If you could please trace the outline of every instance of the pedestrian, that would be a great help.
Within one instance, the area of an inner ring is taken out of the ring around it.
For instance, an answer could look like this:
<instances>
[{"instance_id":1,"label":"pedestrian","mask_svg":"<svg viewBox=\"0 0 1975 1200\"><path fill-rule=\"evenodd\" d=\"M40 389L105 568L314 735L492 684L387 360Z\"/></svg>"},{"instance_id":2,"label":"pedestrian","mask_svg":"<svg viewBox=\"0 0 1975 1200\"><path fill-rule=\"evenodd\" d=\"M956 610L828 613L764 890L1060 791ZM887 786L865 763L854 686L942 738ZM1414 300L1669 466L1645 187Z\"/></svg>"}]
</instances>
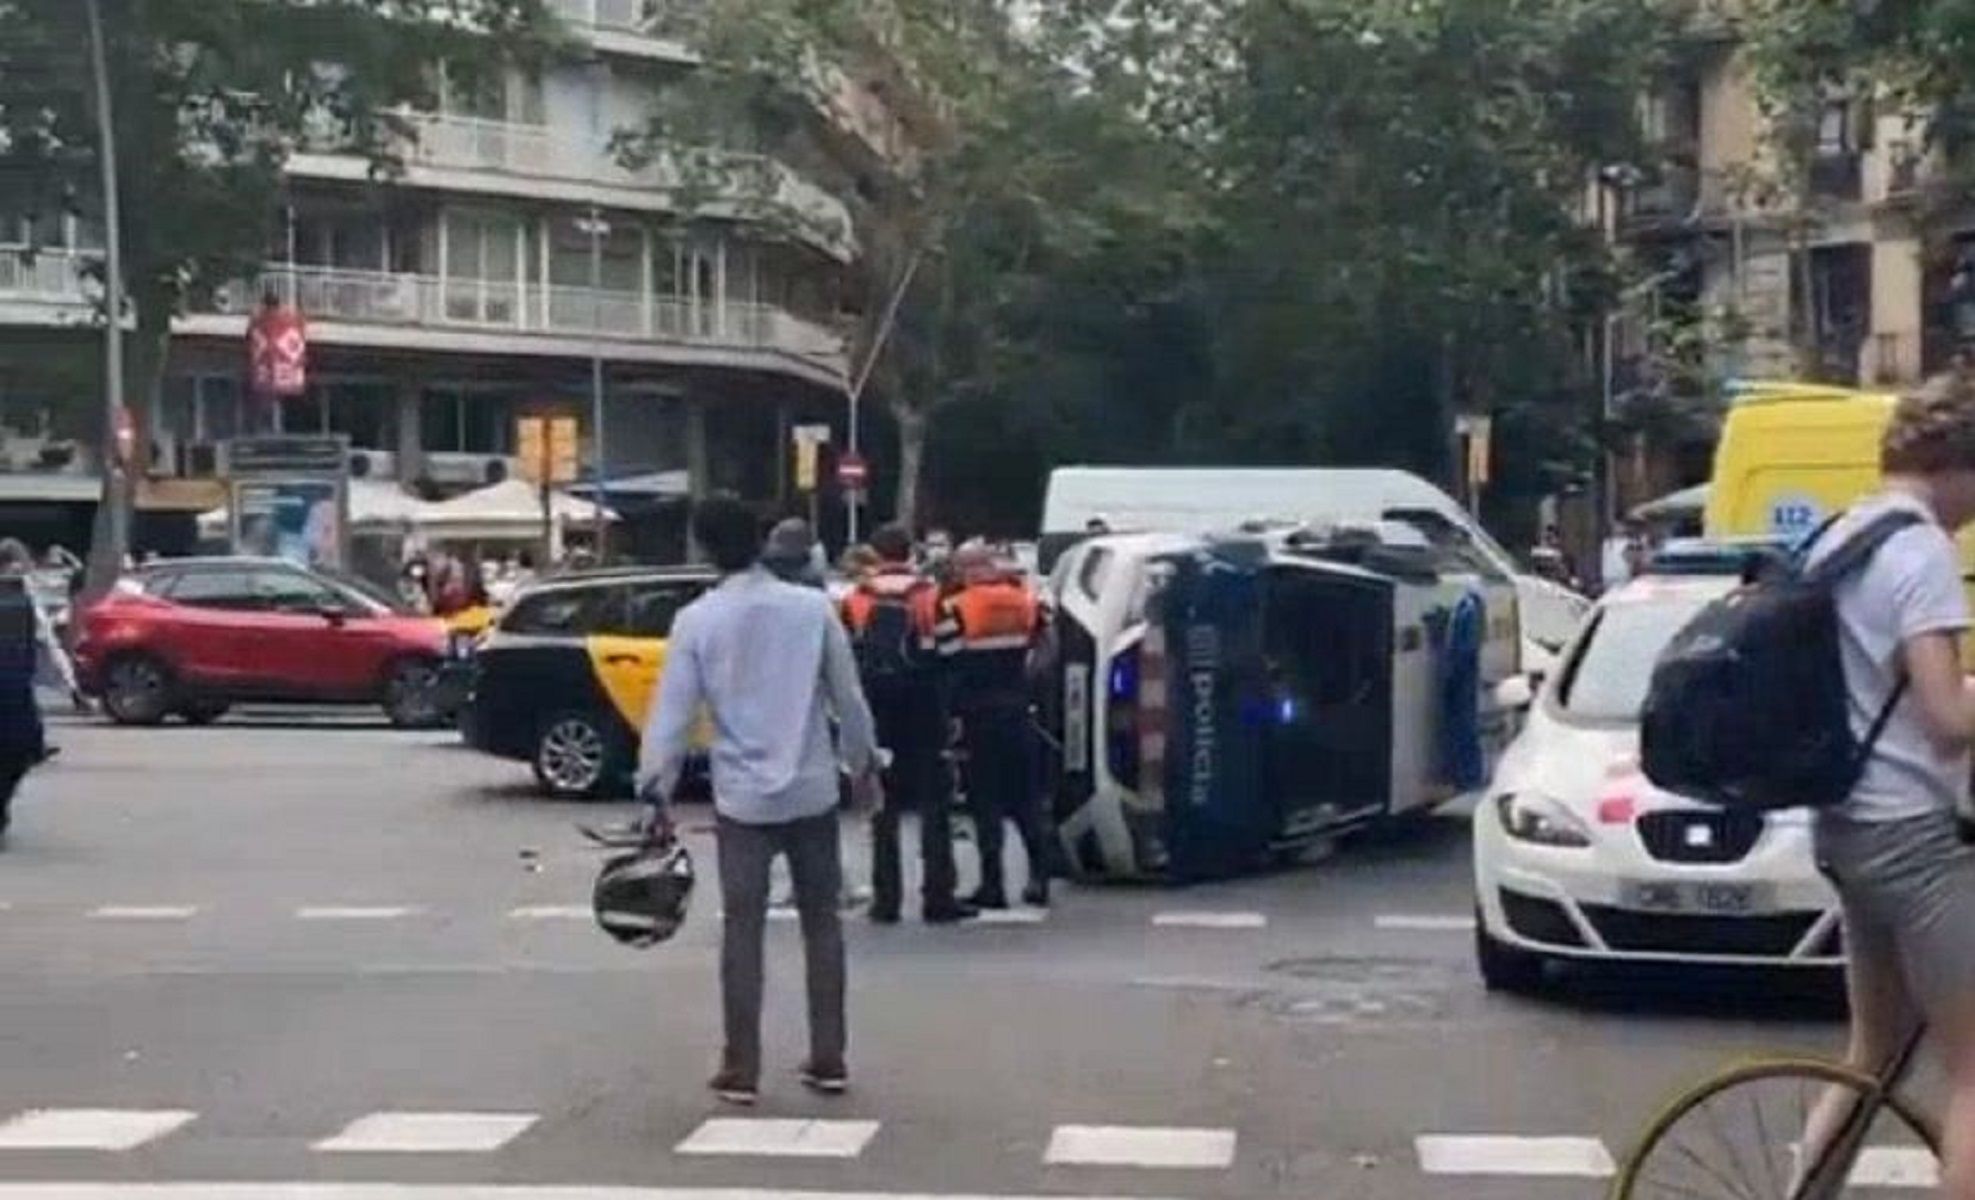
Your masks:
<instances>
[{"instance_id":1,"label":"pedestrian","mask_svg":"<svg viewBox=\"0 0 1975 1200\"><path fill-rule=\"evenodd\" d=\"M39 613L28 589L27 573L32 567L32 557L26 547L14 538L0 540L0 835L4 835L11 821L11 804L19 786L29 770L46 756L44 729L35 696L36 649L40 626Z\"/></svg>"},{"instance_id":2,"label":"pedestrian","mask_svg":"<svg viewBox=\"0 0 1975 1200\"><path fill-rule=\"evenodd\" d=\"M903 884L900 832L903 811L917 809L922 863L921 913L929 924L953 923L977 915L977 910L958 901L951 824L951 774L944 757L949 741L945 689L934 639L939 594L933 581L913 568L911 537L901 525L886 525L874 533L869 544L880 561L859 580L842 605L865 694L869 697L881 743L893 756L885 777L886 802L872 820L874 847L872 921L892 925L901 918Z\"/></svg>"},{"instance_id":3,"label":"pedestrian","mask_svg":"<svg viewBox=\"0 0 1975 1200\"><path fill-rule=\"evenodd\" d=\"M1023 902L1040 907L1048 903L1048 865L1040 799L1032 766L1027 665L1042 628L1040 603L1024 580L984 545L968 545L955 554L954 566L958 589L942 601L937 628L939 651L947 663L954 716L960 727L962 776L980 857L980 885L969 901L980 909L1005 909L1009 906L1004 881L1005 822L1014 822L1027 858L1028 873Z\"/></svg>"},{"instance_id":4,"label":"pedestrian","mask_svg":"<svg viewBox=\"0 0 1975 1200\"><path fill-rule=\"evenodd\" d=\"M800 518L789 518L778 523L771 530L761 552L761 565L783 582L824 590L827 581L817 561L817 542L808 523Z\"/></svg>"},{"instance_id":5,"label":"pedestrian","mask_svg":"<svg viewBox=\"0 0 1975 1200\"><path fill-rule=\"evenodd\" d=\"M1972 622L1954 535L1975 520L1975 378L1963 375L1937 379L1899 402L1884 435L1881 458L1884 490L1854 506L1812 546L1811 567L1890 514L1910 513L1918 522L1893 534L1867 563L1836 586L1835 599L1844 682L1854 732L1868 749L1862 774L1845 803L1817 812L1814 833L1818 864L1834 882L1841 900L1851 1027L1848 1063L1858 1071L1878 1072L1922 1019L1943 1057L1948 1082L1940 1195L1951 1200L1975 1200L1975 939L1975 855L1957 829L1970 792L1970 744L1975 741L1975 698L1962 674L1961 642ZM1850 1093L1826 1096L1814 1111L1802 1138L1805 1145L1823 1147L1848 1118Z\"/></svg>"},{"instance_id":6,"label":"pedestrian","mask_svg":"<svg viewBox=\"0 0 1975 1200\"><path fill-rule=\"evenodd\" d=\"M638 793L652 805L653 836L670 835L667 804L679 780L702 712L710 716L715 738L710 752L724 925L720 967L725 1039L720 1065L709 1085L725 1102L754 1104L759 1090L765 932L772 864L778 855L788 858L806 959L810 1052L800 1075L806 1087L828 1095L846 1091L846 960L838 902L842 880L837 811L840 761L860 805L878 800L878 745L847 635L823 593L782 583L757 565L760 543L753 515L736 500L717 496L695 507L692 534L723 576L719 585L680 611L673 624L666 663L642 746Z\"/></svg>"}]
</instances>

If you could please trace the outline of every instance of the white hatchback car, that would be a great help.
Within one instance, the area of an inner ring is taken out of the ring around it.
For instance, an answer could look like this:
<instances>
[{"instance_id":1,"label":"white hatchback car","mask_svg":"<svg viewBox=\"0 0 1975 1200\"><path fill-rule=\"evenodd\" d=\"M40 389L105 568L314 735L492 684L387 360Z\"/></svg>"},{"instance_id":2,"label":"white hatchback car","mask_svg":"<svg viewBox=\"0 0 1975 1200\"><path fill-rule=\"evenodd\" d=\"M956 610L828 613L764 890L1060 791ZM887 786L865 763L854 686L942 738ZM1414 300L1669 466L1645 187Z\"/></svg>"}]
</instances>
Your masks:
<instances>
[{"instance_id":1,"label":"white hatchback car","mask_svg":"<svg viewBox=\"0 0 1975 1200\"><path fill-rule=\"evenodd\" d=\"M1523 990L1539 984L1550 959L1833 968L1843 960L1835 893L1814 867L1809 813L1799 810L1765 816L1699 805L1654 789L1638 768L1638 720L1652 666L1665 644L1701 607L1734 587L1733 579L1718 577L1647 577L1613 592L1596 606L1548 679L1505 700L1530 706L1526 727L1506 753L1473 820L1479 967L1490 989Z\"/></svg>"}]
</instances>

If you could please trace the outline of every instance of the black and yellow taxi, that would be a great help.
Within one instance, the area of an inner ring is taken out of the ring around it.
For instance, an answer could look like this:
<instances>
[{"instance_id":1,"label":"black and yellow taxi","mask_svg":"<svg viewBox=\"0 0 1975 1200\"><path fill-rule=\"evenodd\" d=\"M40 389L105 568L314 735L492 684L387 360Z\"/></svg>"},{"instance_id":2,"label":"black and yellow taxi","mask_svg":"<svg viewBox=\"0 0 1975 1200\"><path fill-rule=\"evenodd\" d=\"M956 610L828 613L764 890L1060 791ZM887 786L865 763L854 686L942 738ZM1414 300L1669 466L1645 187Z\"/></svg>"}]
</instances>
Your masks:
<instances>
[{"instance_id":1,"label":"black and yellow taxi","mask_svg":"<svg viewBox=\"0 0 1975 1200\"><path fill-rule=\"evenodd\" d=\"M627 787L635 766L639 741L665 659L672 622L678 611L718 582L709 569L684 567L623 569L577 573L542 581L519 594L483 636L473 656L470 694L460 721L467 744L488 754L530 763L543 790L557 798L589 798Z\"/></svg>"}]
</instances>

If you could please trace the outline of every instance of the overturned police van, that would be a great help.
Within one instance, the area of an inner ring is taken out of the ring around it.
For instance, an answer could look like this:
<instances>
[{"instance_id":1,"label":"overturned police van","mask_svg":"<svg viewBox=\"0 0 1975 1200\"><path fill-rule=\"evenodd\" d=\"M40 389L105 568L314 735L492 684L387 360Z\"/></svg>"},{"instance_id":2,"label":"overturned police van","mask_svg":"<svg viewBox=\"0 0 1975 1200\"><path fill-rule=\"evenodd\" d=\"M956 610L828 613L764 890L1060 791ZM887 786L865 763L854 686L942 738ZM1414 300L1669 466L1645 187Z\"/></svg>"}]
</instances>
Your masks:
<instances>
[{"instance_id":1,"label":"overturned police van","mask_svg":"<svg viewBox=\"0 0 1975 1200\"><path fill-rule=\"evenodd\" d=\"M1250 528L1224 535L1150 533L1093 538L1067 550L1051 575L1052 648L1038 682L1049 808L1069 868L1078 876L1188 881L1234 875L1281 861L1354 829L1425 810L1480 785L1509 732L1510 715L1494 710L1494 686L1517 671L1519 642L1514 581L1438 544L1403 522L1377 521L1324 527Z\"/></svg>"}]
</instances>

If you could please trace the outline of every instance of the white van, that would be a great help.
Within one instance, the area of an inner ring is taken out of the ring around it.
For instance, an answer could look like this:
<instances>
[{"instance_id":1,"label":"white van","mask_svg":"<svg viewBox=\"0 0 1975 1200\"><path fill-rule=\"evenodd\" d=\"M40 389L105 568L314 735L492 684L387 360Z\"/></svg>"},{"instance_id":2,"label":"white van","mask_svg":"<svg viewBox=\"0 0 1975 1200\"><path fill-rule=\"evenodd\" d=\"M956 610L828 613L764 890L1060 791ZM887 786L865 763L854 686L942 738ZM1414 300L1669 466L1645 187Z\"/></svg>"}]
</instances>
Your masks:
<instances>
[{"instance_id":1,"label":"white van","mask_svg":"<svg viewBox=\"0 0 1975 1200\"><path fill-rule=\"evenodd\" d=\"M1423 478L1401 470L1380 468L1161 468L1073 466L1053 470L1047 487L1040 541L1041 569L1048 573L1065 548L1094 533L1163 532L1200 534L1228 531L1256 521L1307 524L1396 520L1413 526L1439 548L1466 561L1480 576L1515 581L1517 635L1523 669L1539 671L1575 632L1590 602L1547 579L1524 573L1513 558L1449 495Z\"/></svg>"}]
</instances>

